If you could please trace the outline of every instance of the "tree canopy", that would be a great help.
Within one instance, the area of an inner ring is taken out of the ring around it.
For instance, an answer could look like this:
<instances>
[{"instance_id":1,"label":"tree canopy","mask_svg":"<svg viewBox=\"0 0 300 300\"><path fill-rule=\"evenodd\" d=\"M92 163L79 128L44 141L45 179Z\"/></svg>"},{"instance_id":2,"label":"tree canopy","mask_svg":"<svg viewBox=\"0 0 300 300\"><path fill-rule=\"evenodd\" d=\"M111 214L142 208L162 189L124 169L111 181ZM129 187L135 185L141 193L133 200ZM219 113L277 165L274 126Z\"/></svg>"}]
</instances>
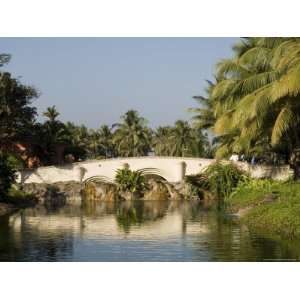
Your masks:
<instances>
[{"instance_id":1,"label":"tree canopy","mask_svg":"<svg viewBox=\"0 0 300 300\"><path fill-rule=\"evenodd\" d=\"M33 99L37 98L38 94L36 90L33 87L24 85L17 79L13 78L9 72L2 72L0 68L0 138L1 142L0 147L2 150L23 139L30 135L30 128L36 117L36 108L31 105ZM0 54L0 67L9 62L10 56L6 54Z\"/></svg>"},{"instance_id":2,"label":"tree canopy","mask_svg":"<svg viewBox=\"0 0 300 300\"><path fill-rule=\"evenodd\" d=\"M218 145L216 153L217 157L227 157L230 153L234 152L260 156L274 154L292 159L299 150L300 145L299 141L300 103L299 99L300 85L299 77L300 73L300 38L273 38L267 37L265 38L242 38L238 44L233 46L233 57L222 60L216 64L215 82L210 82L205 96L195 98L201 103L201 107L191 110L195 113L194 120L195 124L201 128L210 129L215 136L215 140Z\"/></svg>"}]
</instances>

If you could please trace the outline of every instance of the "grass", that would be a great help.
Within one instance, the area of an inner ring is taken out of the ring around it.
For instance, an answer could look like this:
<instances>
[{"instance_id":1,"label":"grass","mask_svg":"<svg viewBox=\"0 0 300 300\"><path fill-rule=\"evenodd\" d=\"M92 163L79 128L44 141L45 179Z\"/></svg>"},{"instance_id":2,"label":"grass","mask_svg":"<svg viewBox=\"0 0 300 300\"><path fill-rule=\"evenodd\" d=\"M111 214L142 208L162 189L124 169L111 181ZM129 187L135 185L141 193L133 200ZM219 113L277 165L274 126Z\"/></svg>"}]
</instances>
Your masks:
<instances>
[{"instance_id":1,"label":"grass","mask_svg":"<svg viewBox=\"0 0 300 300\"><path fill-rule=\"evenodd\" d=\"M264 197L268 195L278 195L279 192L283 187L286 183L284 183L267 179L248 179L240 182L230 195L230 196L225 199L225 204L231 211L235 212L242 208L246 208L250 206L254 206L259 205Z\"/></svg>"},{"instance_id":2,"label":"grass","mask_svg":"<svg viewBox=\"0 0 300 300\"><path fill-rule=\"evenodd\" d=\"M248 182L241 183L231 195L230 197L225 200L227 209L234 212L244 208L251 208L241 217L241 221L245 223L250 228L263 231L283 238L290 239L300 238L300 182L278 182L270 180L261 180L255 179Z\"/></svg>"}]
</instances>

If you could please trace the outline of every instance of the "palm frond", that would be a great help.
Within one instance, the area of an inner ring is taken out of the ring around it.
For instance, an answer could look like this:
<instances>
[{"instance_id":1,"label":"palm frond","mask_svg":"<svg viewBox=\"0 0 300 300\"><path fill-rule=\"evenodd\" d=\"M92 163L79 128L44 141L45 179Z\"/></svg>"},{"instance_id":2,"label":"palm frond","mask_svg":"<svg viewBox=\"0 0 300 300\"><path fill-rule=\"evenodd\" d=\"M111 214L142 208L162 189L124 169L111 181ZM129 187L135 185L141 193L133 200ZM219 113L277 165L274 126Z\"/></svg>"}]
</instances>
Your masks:
<instances>
[{"instance_id":1,"label":"palm frond","mask_svg":"<svg viewBox=\"0 0 300 300\"><path fill-rule=\"evenodd\" d=\"M276 119L272 132L271 141L272 145L276 145L280 140L285 133L289 130L292 124L296 125L299 121L299 116L297 116L294 112L292 108L288 103L286 106L282 108Z\"/></svg>"}]
</instances>

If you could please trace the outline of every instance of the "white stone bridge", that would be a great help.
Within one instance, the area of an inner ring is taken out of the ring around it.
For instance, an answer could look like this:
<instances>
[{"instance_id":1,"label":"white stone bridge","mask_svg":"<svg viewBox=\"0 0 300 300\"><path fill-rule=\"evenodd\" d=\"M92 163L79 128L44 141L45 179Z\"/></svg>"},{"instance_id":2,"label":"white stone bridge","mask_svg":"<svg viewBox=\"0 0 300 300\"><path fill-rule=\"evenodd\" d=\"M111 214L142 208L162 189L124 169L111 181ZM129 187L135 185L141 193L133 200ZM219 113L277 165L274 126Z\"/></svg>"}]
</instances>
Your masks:
<instances>
[{"instance_id":1,"label":"white stone bridge","mask_svg":"<svg viewBox=\"0 0 300 300\"><path fill-rule=\"evenodd\" d=\"M160 176L171 182L178 182L182 180L185 175L189 175L196 174L202 171L209 165L216 161L213 159L194 158L178 157L164 157L149 156L145 157L118 158L99 160L92 160L58 166L40 167L40 168L24 170L18 173L18 182L23 184L32 183L50 183L72 181L83 182L95 176L100 176L106 178L110 181L114 180L117 169L123 168L127 164L131 170L137 170L147 168L152 168L156 169ZM250 164L238 162L237 164L243 169L250 172L253 177L271 177L277 179L285 179L291 174L288 166L277 167L271 166L250 166Z\"/></svg>"}]
</instances>

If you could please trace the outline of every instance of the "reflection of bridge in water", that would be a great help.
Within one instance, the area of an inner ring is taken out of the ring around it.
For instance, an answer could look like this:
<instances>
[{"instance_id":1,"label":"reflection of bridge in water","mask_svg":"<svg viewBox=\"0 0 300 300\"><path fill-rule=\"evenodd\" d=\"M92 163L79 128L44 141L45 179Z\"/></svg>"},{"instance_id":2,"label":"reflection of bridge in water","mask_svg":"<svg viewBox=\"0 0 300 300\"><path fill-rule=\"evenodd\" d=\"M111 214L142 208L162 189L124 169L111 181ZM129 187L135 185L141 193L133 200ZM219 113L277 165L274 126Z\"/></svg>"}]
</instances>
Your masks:
<instances>
[{"instance_id":1,"label":"reflection of bridge in water","mask_svg":"<svg viewBox=\"0 0 300 300\"><path fill-rule=\"evenodd\" d=\"M179 157L157 157L141 157L119 158L100 160L94 160L59 166L42 167L31 170L26 170L19 172L18 181L22 183L48 183L72 181L81 182L95 176L102 176L110 181L114 180L117 169L124 168L125 165L128 165L130 169L135 170L150 168L156 170L158 174L170 182L178 182L182 180L185 175L192 175L203 171L206 167L215 162L214 159L193 158ZM280 179L286 179L290 174L290 169L286 166L279 167L269 166L251 166L247 163L237 162L240 167L250 172L253 177L270 177Z\"/></svg>"},{"instance_id":2,"label":"reflection of bridge in water","mask_svg":"<svg viewBox=\"0 0 300 300\"><path fill-rule=\"evenodd\" d=\"M102 239L119 239L127 235L135 239L163 239L182 234L199 234L208 232L206 226L192 225L186 226L187 220L191 217L189 211L191 208L191 203L186 203L163 201L137 201L133 202L113 203L98 203L88 211L83 208L69 206L59 209L58 213L48 213L44 207L40 207L26 210L10 217L9 223L15 234L26 231L35 231L42 235L46 233L47 235L70 234L92 239L101 236ZM194 208L199 215L200 211L200 206Z\"/></svg>"}]
</instances>

